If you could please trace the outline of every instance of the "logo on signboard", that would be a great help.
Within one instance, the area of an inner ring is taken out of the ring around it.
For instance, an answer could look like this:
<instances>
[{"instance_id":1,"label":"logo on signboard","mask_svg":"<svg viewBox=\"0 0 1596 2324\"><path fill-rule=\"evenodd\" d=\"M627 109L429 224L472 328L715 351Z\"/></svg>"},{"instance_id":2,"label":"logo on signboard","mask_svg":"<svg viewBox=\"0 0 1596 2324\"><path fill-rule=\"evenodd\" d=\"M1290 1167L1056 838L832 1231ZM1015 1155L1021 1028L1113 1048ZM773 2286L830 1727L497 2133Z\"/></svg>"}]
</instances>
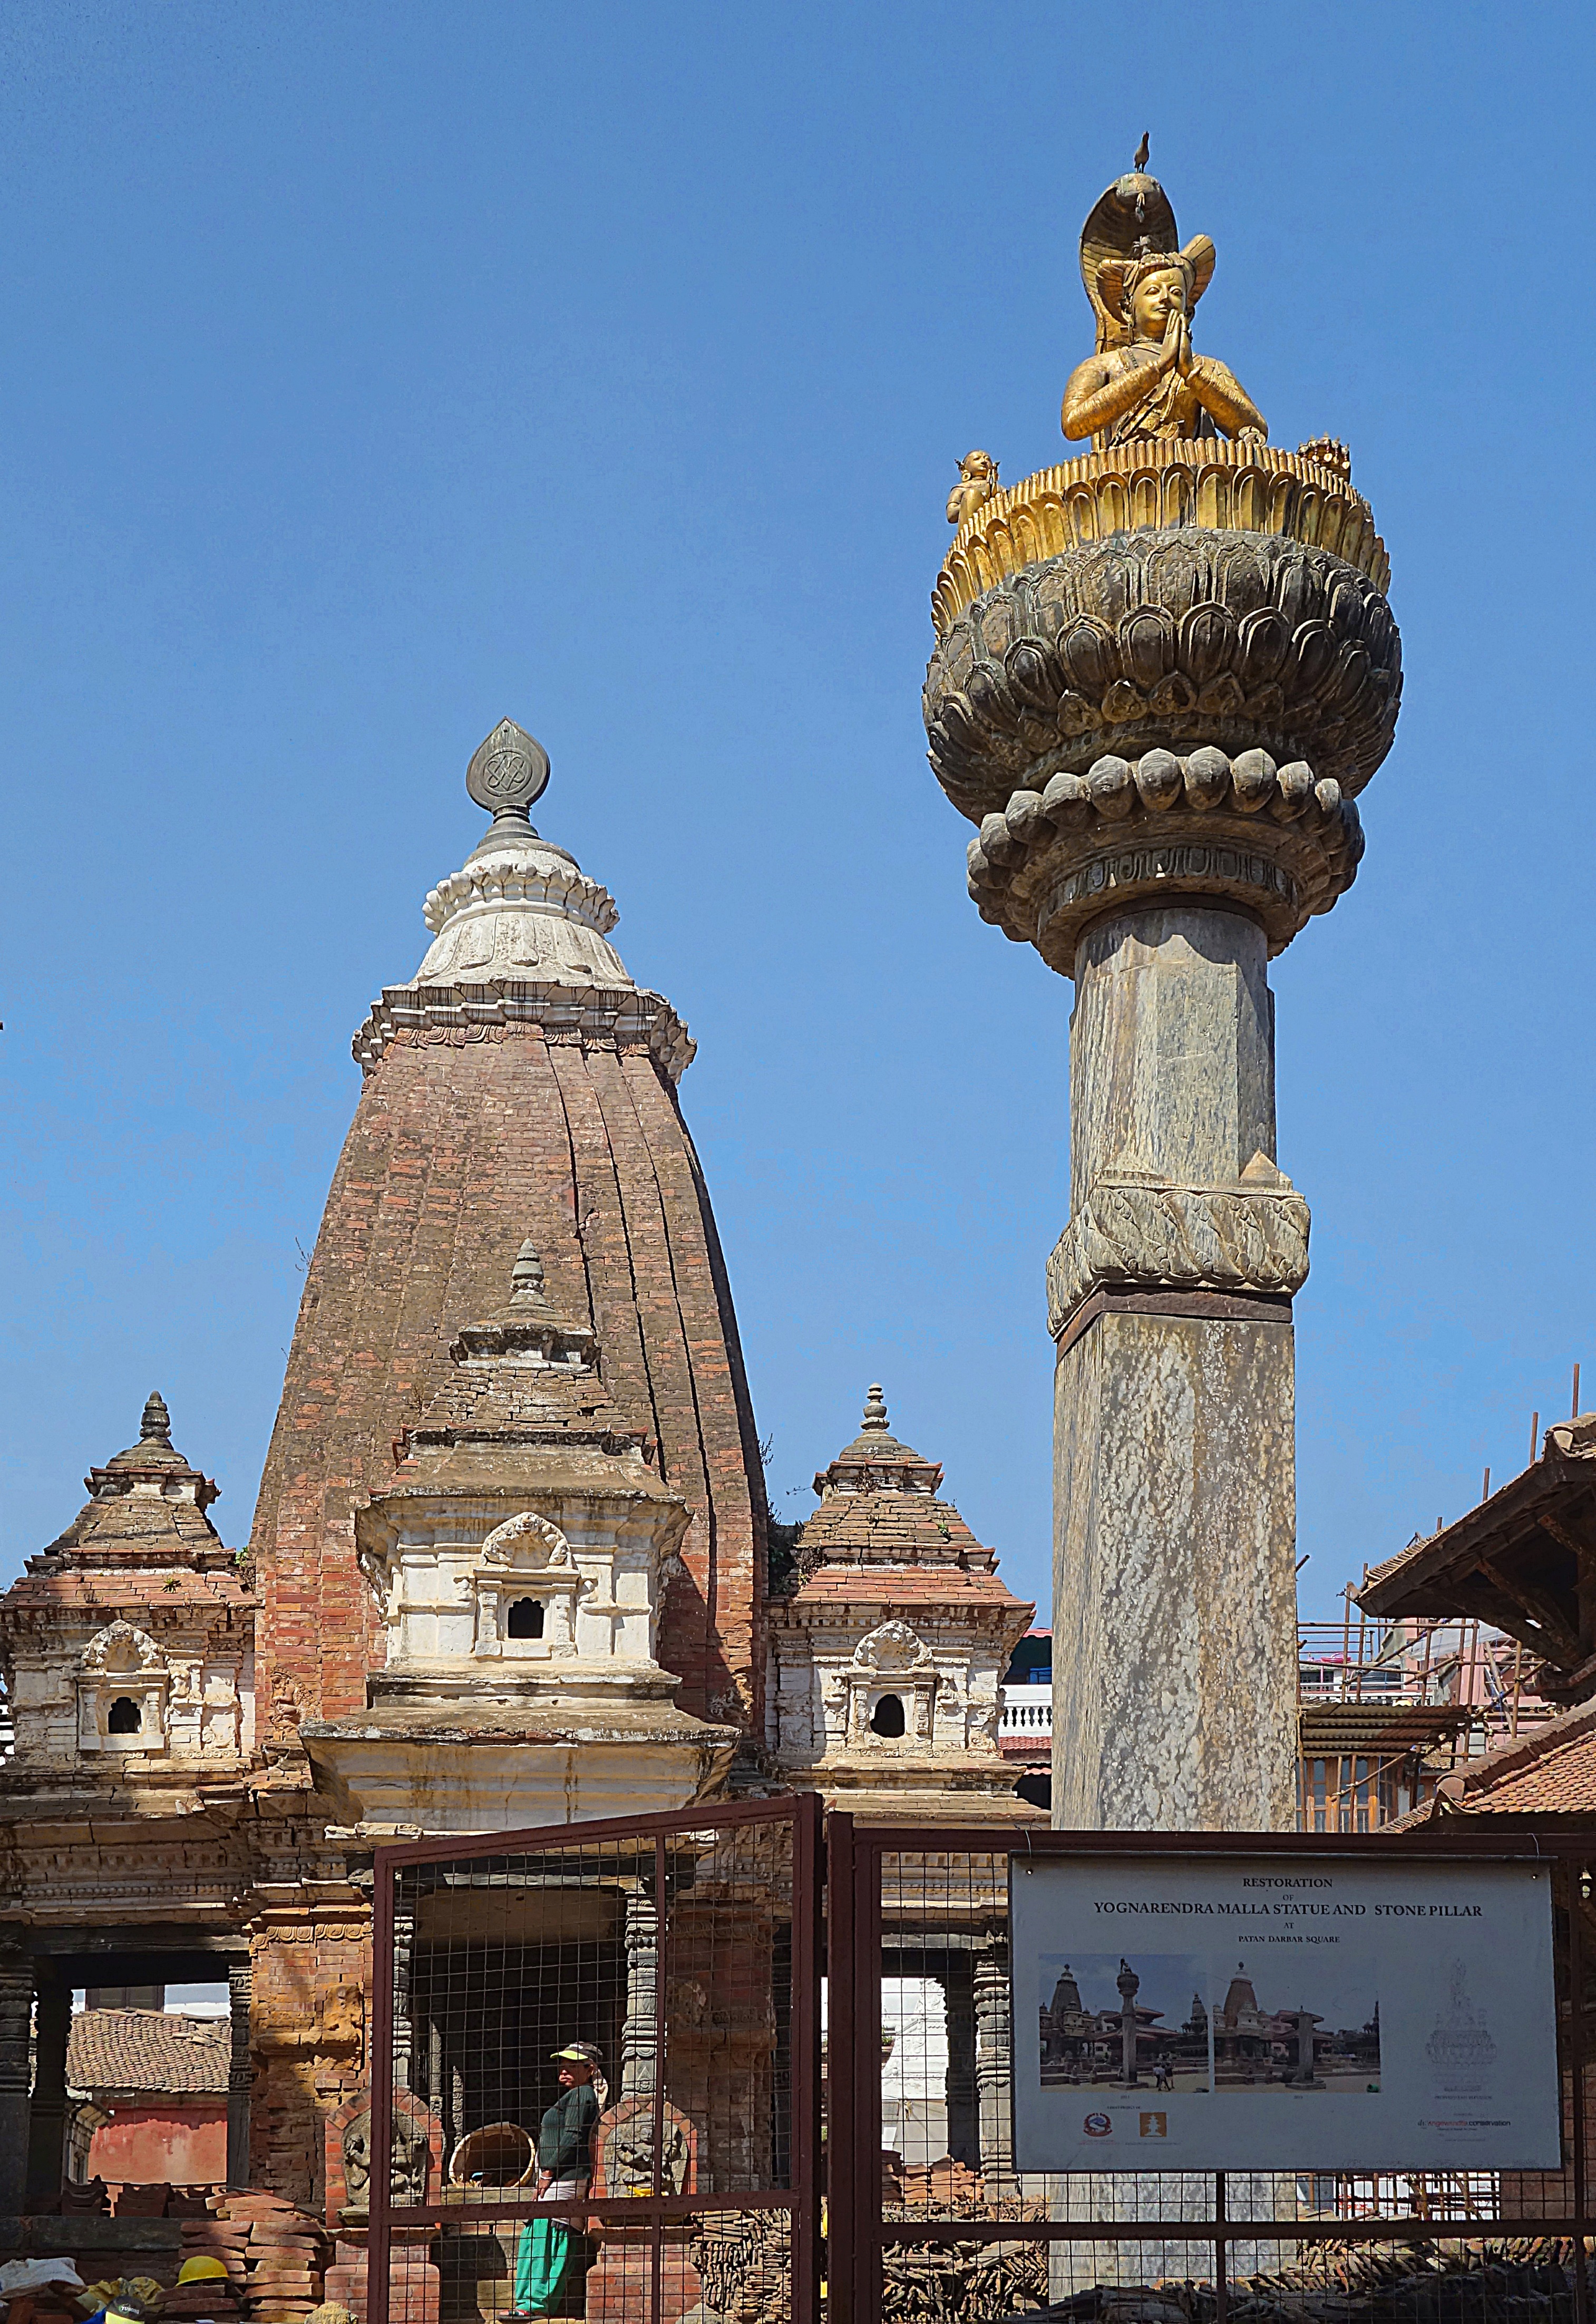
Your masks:
<instances>
[{"instance_id":1,"label":"logo on signboard","mask_svg":"<svg viewBox=\"0 0 1596 2324\"><path fill-rule=\"evenodd\" d=\"M1085 2116L1083 2126L1086 2133L1090 2137L1105 2137L1112 2134L1112 2119L1107 2114L1101 2112L1091 2112Z\"/></svg>"},{"instance_id":2,"label":"logo on signboard","mask_svg":"<svg viewBox=\"0 0 1596 2324\"><path fill-rule=\"evenodd\" d=\"M1142 2138L1163 2138L1167 2136L1167 2114L1163 2112L1142 2112L1139 2117L1139 2135Z\"/></svg>"}]
</instances>

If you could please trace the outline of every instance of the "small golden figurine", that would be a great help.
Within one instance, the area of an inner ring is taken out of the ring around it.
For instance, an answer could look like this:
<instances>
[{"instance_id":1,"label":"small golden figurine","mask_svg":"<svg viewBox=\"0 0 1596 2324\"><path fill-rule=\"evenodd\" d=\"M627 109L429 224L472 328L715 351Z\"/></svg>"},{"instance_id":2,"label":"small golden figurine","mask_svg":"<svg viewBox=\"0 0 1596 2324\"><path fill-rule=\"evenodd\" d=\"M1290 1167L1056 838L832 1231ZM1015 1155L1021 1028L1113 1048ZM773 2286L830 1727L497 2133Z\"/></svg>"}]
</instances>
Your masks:
<instances>
[{"instance_id":1,"label":"small golden figurine","mask_svg":"<svg viewBox=\"0 0 1596 2324\"><path fill-rule=\"evenodd\" d=\"M959 480L949 493L946 511L948 522L956 528L998 491L998 463L983 450L975 449L966 455L959 464Z\"/></svg>"},{"instance_id":2,"label":"small golden figurine","mask_svg":"<svg viewBox=\"0 0 1596 2324\"><path fill-rule=\"evenodd\" d=\"M1143 137L1136 168L1104 193L1083 227L1080 248L1082 279L1097 320L1096 352L1074 370L1064 393L1060 423L1067 438L1091 437L1096 449L1140 441L1190 439L1215 436L1267 438L1267 423L1228 368L1215 358L1196 355L1191 343L1190 318L1215 271L1215 245L1204 235L1179 247L1172 208L1160 184L1142 171L1148 141Z\"/></svg>"}]
</instances>

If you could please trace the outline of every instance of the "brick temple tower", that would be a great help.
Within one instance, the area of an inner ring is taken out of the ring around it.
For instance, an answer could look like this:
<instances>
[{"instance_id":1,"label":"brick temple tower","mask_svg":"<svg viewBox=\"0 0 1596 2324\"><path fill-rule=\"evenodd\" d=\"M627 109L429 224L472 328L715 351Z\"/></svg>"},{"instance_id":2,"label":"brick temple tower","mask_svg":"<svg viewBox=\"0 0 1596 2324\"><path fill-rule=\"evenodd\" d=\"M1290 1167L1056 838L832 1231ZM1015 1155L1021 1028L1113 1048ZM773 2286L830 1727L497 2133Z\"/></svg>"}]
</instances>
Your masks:
<instances>
[{"instance_id":1,"label":"brick temple tower","mask_svg":"<svg viewBox=\"0 0 1596 2324\"><path fill-rule=\"evenodd\" d=\"M518 1251L529 1240L540 1255L551 1301L597 1336L605 1399L689 1516L662 1585L656 1653L686 1714L750 1731L759 1706L755 1638L766 1517L756 1437L722 1255L698 1161L677 1103L676 1084L694 1049L669 1001L636 985L607 938L619 915L608 892L531 827L527 810L548 779L541 746L506 719L472 758L467 788L494 821L466 862L426 900L432 945L410 982L385 989L353 1045L367 1079L334 1179L306 1286L253 1526L262 1597L261 1731L269 1751L293 1750L299 1723L358 1714L384 1655L381 1618L357 1564L356 1509L389 1485L399 1445L445 1382L458 1333L501 1307Z\"/></svg>"}]
</instances>

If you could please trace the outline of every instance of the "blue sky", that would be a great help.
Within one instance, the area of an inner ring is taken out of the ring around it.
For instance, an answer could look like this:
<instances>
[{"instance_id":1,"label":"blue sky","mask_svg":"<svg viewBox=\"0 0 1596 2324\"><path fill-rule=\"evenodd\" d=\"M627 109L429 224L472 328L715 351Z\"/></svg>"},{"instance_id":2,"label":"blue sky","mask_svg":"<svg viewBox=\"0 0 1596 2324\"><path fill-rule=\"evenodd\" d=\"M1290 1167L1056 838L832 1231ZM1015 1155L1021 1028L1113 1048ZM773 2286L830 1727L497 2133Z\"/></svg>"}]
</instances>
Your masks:
<instances>
[{"instance_id":1,"label":"blue sky","mask_svg":"<svg viewBox=\"0 0 1596 2324\"><path fill-rule=\"evenodd\" d=\"M1397 748L1362 802L1369 850L1354 890L1277 962L1281 1161L1314 1207L1314 1272L1298 1305L1300 1534L1307 1607L1524 1462L1532 1407L1560 1417L1576 1358L1591 1381L1589 617L1592 17L1576 7L1363 6L769 7L9 3L0 24L0 745L6 760L1 1547L6 1574L72 1516L86 1468L129 1442L149 1388L167 1394L179 1445L221 1481L224 1536L245 1537L307 1252L358 1085L347 1043L373 994L419 962L422 896L475 842L464 761L507 711L545 741L555 771L537 819L617 895L628 967L674 999L701 1043L683 1091L726 1240L776 1511L796 1514L880 1378L898 1428L928 1456L1014 1584L1047 1598L1051 1369L1041 1269L1067 1213L1067 985L978 920L963 890L964 826L926 770L918 698L955 459L978 442L1015 478L1059 456L1059 394L1091 336L1075 262L1081 219L1146 130L1182 227L1219 245L1197 341L1235 368L1284 442L1341 435L1390 549L1408 679Z\"/></svg>"}]
</instances>

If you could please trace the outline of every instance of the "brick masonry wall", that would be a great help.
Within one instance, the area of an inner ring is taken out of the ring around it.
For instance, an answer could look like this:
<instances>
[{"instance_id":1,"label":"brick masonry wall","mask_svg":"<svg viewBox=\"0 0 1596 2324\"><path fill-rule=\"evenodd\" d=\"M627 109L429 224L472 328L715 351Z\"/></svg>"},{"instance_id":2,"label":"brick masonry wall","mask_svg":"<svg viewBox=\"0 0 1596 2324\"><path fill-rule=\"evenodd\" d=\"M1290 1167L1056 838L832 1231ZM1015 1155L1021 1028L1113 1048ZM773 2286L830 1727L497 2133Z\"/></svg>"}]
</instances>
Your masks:
<instances>
[{"instance_id":1,"label":"brick masonry wall","mask_svg":"<svg viewBox=\"0 0 1596 2324\"><path fill-rule=\"evenodd\" d=\"M325 2117L370 2082L365 2050L371 1950L369 1916L344 1910L323 1914L302 1897L265 1914L252 1936L252 2003L251 2183L301 2206L320 2210L325 2199L322 2168Z\"/></svg>"},{"instance_id":2,"label":"brick masonry wall","mask_svg":"<svg viewBox=\"0 0 1596 2324\"><path fill-rule=\"evenodd\" d=\"M530 1234L544 1256L548 1295L565 1313L590 1316L601 1340L604 1383L634 1425L656 1439L662 1473L694 1511L683 1550L685 1576L668 1586L662 1612L660 1660L681 1677L683 1710L757 1726L763 1655L757 1650L766 1517L756 1435L725 1268L700 1167L672 1089L645 1049L548 1042L536 1025L400 1033L367 1079L333 1183L305 1289L253 1525L261 1591L260 1674L267 1741L290 1742L299 1715L340 1716L364 1706L366 1673L381 1659L380 1625L353 1554L353 1508L392 1472L394 1438L417 1418L448 1367L447 1347L460 1328L502 1305L517 1248Z\"/></svg>"}]
</instances>

